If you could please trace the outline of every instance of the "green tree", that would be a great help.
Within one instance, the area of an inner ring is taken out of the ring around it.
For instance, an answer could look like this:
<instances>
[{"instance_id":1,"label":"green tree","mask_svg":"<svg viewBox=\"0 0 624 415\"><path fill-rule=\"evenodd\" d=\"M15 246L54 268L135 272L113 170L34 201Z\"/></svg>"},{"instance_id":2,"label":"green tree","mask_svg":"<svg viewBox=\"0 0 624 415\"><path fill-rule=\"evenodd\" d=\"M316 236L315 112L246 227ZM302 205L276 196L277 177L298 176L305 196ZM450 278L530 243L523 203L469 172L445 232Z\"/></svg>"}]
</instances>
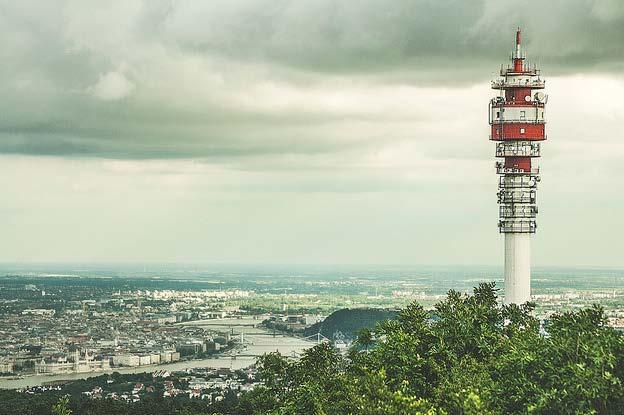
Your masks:
<instances>
[{"instance_id":1,"label":"green tree","mask_svg":"<svg viewBox=\"0 0 624 415\"><path fill-rule=\"evenodd\" d=\"M358 335L357 340L356 340L358 344L365 348L366 351L368 351L370 346L374 343L373 336L373 331L368 328L364 328L359 331Z\"/></svg>"},{"instance_id":2,"label":"green tree","mask_svg":"<svg viewBox=\"0 0 624 415\"><path fill-rule=\"evenodd\" d=\"M547 337L541 334L539 321L533 316L534 304L499 306L495 284L480 284L471 296L453 291L429 313L416 303L410 304L396 318L380 323L373 331L361 331L354 349L345 358L328 344L322 344L306 351L300 361L290 362L282 357L266 358L272 363L262 365L262 376L270 389L278 385L280 399L272 413L279 414L434 414L553 414L618 414L624 406L624 336L607 326L603 311L598 307L553 316Z\"/></svg>"},{"instance_id":3,"label":"green tree","mask_svg":"<svg viewBox=\"0 0 624 415\"><path fill-rule=\"evenodd\" d=\"M68 396L64 396L60 398L59 398L58 402L52 407L52 413L56 415L70 415L73 413L72 412L69 408L69 398Z\"/></svg>"}]
</instances>

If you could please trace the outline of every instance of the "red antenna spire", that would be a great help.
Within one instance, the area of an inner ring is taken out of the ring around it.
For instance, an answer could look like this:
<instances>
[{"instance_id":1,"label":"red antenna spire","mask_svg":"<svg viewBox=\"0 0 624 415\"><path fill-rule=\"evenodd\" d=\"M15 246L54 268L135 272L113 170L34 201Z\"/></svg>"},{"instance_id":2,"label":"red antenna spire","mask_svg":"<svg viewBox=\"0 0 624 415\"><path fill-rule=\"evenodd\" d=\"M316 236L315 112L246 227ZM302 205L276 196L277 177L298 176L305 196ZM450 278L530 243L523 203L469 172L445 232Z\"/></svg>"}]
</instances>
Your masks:
<instances>
[{"instance_id":1,"label":"red antenna spire","mask_svg":"<svg viewBox=\"0 0 624 415\"><path fill-rule=\"evenodd\" d=\"M517 72L522 72L523 70L523 59L521 52L521 30L519 26L516 33L516 46L515 55L513 60L514 64L514 71Z\"/></svg>"}]
</instances>

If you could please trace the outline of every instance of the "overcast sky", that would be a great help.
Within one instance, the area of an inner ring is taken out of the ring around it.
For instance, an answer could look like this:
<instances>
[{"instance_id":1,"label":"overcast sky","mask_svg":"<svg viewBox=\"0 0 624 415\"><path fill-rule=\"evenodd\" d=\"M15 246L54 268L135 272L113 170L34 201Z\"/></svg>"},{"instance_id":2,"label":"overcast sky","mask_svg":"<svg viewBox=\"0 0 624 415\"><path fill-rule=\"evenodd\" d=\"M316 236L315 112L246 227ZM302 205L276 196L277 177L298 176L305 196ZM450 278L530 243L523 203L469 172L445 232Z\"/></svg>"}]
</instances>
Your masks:
<instances>
[{"instance_id":1,"label":"overcast sky","mask_svg":"<svg viewBox=\"0 0 624 415\"><path fill-rule=\"evenodd\" d=\"M182 1L0 1L0 11L0 261L195 261L245 263L448 264L502 264L503 239L498 233L494 144L488 141L487 102L493 93L488 84L513 48L515 27L522 26L528 58L539 65L547 82L547 140L542 149L538 231L532 247L535 265L624 266L624 132L624 2L619 0L485 1L446 0Z\"/></svg>"}]
</instances>

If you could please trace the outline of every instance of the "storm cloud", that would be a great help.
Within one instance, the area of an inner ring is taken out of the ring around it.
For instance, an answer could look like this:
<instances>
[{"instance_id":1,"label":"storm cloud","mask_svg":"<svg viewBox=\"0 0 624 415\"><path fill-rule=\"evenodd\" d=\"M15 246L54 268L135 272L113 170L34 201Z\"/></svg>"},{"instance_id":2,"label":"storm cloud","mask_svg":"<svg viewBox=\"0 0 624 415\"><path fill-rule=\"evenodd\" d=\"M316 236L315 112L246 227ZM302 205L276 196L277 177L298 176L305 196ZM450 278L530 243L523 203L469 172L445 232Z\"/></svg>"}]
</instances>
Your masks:
<instances>
[{"instance_id":1,"label":"storm cloud","mask_svg":"<svg viewBox=\"0 0 624 415\"><path fill-rule=\"evenodd\" d=\"M0 153L63 155L132 159L159 158L209 158L213 160L290 153L304 156L322 153L346 152L383 145L383 141L399 139L400 125L433 117L414 103L430 97L435 87L464 87L488 81L512 46L514 28L520 24L525 32L525 43L530 55L550 75L588 73L622 73L624 58L624 5L618 1L529 1L513 7L502 1L311 1L146 1L126 0L103 3L86 1L4 2L0 5L0 48L4 64L0 67Z\"/></svg>"}]
</instances>

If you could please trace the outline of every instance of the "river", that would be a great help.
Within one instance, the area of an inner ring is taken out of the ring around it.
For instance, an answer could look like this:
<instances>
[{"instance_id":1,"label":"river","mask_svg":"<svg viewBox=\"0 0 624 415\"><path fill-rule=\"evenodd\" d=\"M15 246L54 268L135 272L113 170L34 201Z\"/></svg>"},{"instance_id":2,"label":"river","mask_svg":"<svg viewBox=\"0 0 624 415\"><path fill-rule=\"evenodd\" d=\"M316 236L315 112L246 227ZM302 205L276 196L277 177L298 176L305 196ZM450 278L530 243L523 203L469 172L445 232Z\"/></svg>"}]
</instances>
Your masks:
<instances>
[{"instance_id":1,"label":"river","mask_svg":"<svg viewBox=\"0 0 624 415\"><path fill-rule=\"evenodd\" d=\"M254 327L260 320L249 318L245 319L209 320L185 323L202 326L210 326L216 330L228 331L237 338L238 345L232 350L213 358L180 361L166 364L148 366L115 368L107 371L103 371L83 373L72 373L51 375L47 374L27 376L19 379L0 378L0 389L15 389L41 385L48 382L63 380L83 379L113 372L128 373L154 372L160 370L179 371L192 368L224 368L239 369L247 367L255 362L256 358L266 353L278 351L282 354L288 356L297 356L305 349L316 344L316 342L279 334L275 335L264 329ZM241 343L241 332L243 342Z\"/></svg>"}]
</instances>

